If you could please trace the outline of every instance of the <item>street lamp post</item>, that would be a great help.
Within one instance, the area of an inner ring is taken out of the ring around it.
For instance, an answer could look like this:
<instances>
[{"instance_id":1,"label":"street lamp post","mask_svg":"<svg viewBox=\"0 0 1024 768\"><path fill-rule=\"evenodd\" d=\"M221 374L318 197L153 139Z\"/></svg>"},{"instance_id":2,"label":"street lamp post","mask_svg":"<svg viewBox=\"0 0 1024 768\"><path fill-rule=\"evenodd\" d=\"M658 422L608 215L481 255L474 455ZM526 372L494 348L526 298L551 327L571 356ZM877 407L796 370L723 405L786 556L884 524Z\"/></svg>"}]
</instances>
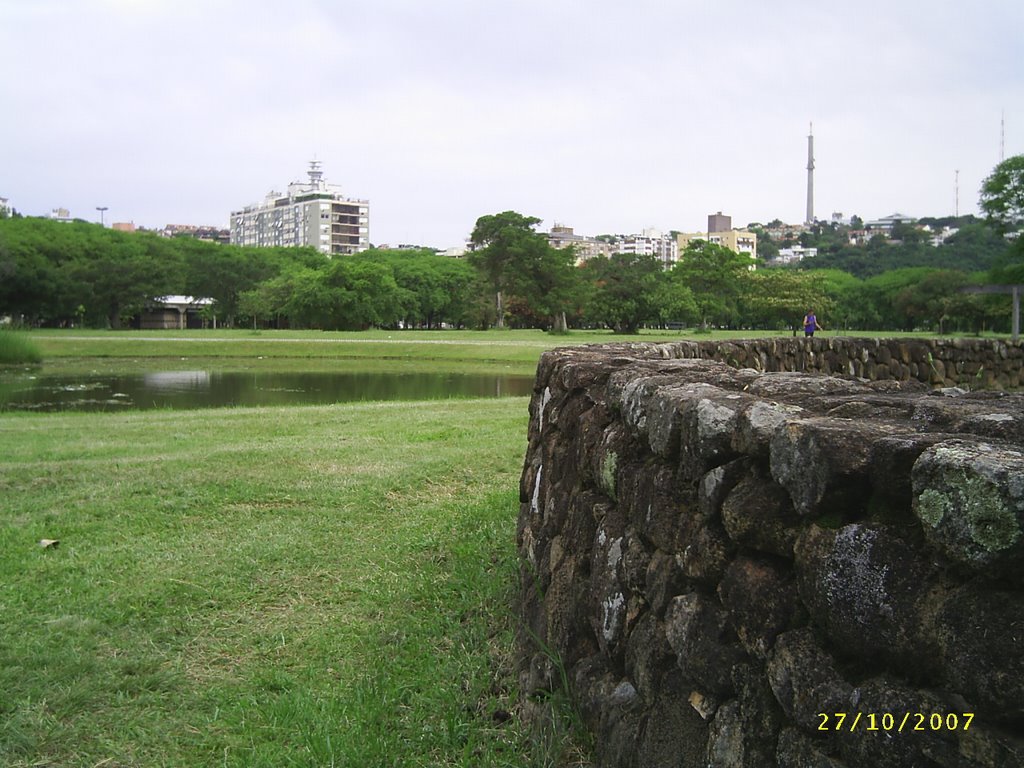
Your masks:
<instances>
[{"instance_id":1,"label":"street lamp post","mask_svg":"<svg viewBox=\"0 0 1024 768\"><path fill-rule=\"evenodd\" d=\"M105 226L104 217L104 212L109 208L106 206L96 206L96 210L100 212L101 218L101 226Z\"/></svg>"}]
</instances>

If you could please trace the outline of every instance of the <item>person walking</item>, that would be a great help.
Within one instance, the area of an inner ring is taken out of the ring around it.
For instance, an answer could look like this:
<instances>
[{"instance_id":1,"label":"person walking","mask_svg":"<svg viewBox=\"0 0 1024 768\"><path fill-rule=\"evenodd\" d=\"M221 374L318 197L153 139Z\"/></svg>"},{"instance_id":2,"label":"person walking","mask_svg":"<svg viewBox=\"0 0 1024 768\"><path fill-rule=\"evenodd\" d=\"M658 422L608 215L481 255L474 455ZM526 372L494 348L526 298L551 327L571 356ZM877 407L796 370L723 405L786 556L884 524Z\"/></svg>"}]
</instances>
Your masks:
<instances>
[{"instance_id":1,"label":"person walking","mask_svg":"<svg viewBox=\"0 0 1024 768\"><path fill-rule=\"evenodd\" d=\"M810 309L804 317L803 322L805 337L813 337L816 330L824 330L823 328L817 320L813 309Z\"/></svg>"}]
</instances>

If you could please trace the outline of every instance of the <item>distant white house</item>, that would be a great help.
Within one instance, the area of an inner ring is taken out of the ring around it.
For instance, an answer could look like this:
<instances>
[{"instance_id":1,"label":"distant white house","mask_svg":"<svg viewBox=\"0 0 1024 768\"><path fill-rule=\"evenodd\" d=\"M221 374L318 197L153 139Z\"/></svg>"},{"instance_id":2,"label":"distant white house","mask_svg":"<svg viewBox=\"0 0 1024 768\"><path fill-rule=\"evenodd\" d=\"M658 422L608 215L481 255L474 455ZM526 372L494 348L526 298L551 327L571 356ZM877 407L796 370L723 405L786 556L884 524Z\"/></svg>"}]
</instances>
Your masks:
<instances>
[{"instance_id":1,"label":"distant white house","mask_svg":"<svg viewBox=\"0 0 1024 768\"><path fill-rule=\"evenodd\" d=\"M812 258L817 256L818 248L794 246L793 247L783 248L779 249L778 257L773 262L784 264L797 262L807 258Z\"/></svg>"},{"instance_id":2,"label":"distant white house","mask_svg":"<svg viewBox=\"0 0 1024 768\"><path fill-rule=\"evenodd\" d=\"M938 247L945 243L950 238L958 233L959 229L947 226L937 230L926 225L921 228L927 233L930 244L934 247Z\"/></svg>"}]
</instances>

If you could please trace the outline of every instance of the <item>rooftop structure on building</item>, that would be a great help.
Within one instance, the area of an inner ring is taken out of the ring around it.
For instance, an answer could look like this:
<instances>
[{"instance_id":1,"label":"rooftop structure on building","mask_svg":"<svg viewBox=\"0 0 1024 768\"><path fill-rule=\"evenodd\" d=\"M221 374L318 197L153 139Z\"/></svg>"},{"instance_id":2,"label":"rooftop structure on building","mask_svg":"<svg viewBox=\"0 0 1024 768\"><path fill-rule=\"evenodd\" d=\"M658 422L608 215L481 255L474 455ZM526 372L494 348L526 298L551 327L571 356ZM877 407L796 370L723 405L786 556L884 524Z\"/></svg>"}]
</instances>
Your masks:
<instances>
[{"instance_id":1,"label":"rooftop structure on building","mask_svg":"<svg viewBox=\"0 0 1024 768\"><path fill-rule=\"evenodd\" d=\"M369 201L345 197L337 185L329 184L324 180L319 161L311 161L307 182L291 182L285 194L272 191L260 202L231 213L230 236L232 244L261 247L294 246L310 246L329 256L354 254L369 249Z\"/></svg>"},{"instance_id":2,"label":"rooftop structure on building","mask_svg":"<svg viewBox=\"0 0 1024 768\"><path fill-rule=\"evenodd\" d=\"M726 232L732 230L732 225L731 216L724 215L720 210L717 213L708 215L708 225L707 232L711 233Z\"/></svg>"}]
</instances>

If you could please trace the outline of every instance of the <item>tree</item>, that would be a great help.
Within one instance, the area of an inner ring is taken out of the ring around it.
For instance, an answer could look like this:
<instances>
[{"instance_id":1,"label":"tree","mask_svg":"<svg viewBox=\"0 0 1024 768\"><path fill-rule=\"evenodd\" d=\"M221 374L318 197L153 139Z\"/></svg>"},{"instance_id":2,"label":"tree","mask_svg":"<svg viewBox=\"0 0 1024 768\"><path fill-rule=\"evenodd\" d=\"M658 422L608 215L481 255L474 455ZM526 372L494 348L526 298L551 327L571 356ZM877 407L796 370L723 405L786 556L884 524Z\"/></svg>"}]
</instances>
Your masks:
<instances>
[{"instance_id":1,"label":"tree","mask_svg":"<svg viewBox=\"0 0 1024 768\"><path fill-rule=\"evenodd\" d=\"M144 246L142 239L133 234L104 229L89 223L69 225L80 229L86 243L85 251L69 264L69 273L76 284L85 289L85 300L79 302L88 309L94 323L103 319L111 329L119 329L123 320L137 314L153 298L179 292L182 284L181 264L175 260L154 258Z\"/></svg>"},{"instance_id":2,"label":"tree","mask_svg":"<svg viewBox=\"0 0 1024 768\"><path fill-rule=\"evenodd\" d=\"M599 256L589 259L582 269L584 279L592 286L585 313L588 317L610 328L616 333L635 334L643 322L663 322L669 319L688 319L685 315L695 315L695 308L688 288L679 285L675 292L659 259L653 256L617 253L609 257Z\"/></svg>"},{"instance_id":3,"label":"tree","mask_svg":"<svg viewBox=\"0 0 1024 768\"><path fill-rule=\"evenodd\" d=\"M533 230L540 220L511 211L502 213L479 218L471 235L471 242L479 249L469 256L471 261L487 279L495 298L496 327L503 328L507 306L515 306L518 315L532 325L550 326L557 330L565 330L565 311L574 300L578 283L573 265L573 252L567 249L560 250L552 247L544 236ZM506 302L506 294L515 301Z\"/></svg>"},{"instance_id":4,"label":"tree","mask_svg":"<svg viewBox=\"0 0 1024 768\"><path fill-rule=\"evenodd\" d=\"M902 289L893 299L894 308L912 322L914 327L935 328L942 334L945 329L945 325L953 316L963 308L963 302L959 302L959 289L967 283L967 277L964 273L953 270L936 270Z\"/></svg>"},{"instance_id":5,"label":"tree","mask_svg":"<svg viewBox=\"0 0 1024 768\"><path fill-rule=\"evenodd\" d=\"M985 181L981 189L980 207L999 231L1005 234L1017 231L1024 222L1024 155L1016 155L1000 163ZM1012 244L994 260L989 279L994 282L1006 284L1024 283L1024 237L1018 234Z\"/></svg>"},{"instance_id":6,"label":"tree","mask_svg":"<svg viewBox=\"0 0 1024 768\"><path fill-rule=\"evenodd\" d=\"M324 282L334 297L334 313L331 319L331 327L349 330L362 330L372 326L395 325L401 313L401 292L388 265L361 258L341 258L333 261L326 272Z\"/></svg>"},{"instance_id":7,"label":"tree","mask_svg":"<svg viewBox=\"0 0 1024 768\"><path fill-rule=\"evenodd\" d=\"M982 210L1003 232L1013 231L1024 222L1024 155L1016 155L1001 162L984 182L981 189L979 205Z\"/></svg>"},{"instance_id":8,"label":"tree","mask_svg":"<svg viewBox=\"0 0 1024 768\"><path fill-rule=\"evenodd\" d=\"M744 320L749 324L770 329L796 327L808 309L814 308L822 318L827 317L832 308L832 302L826 293L824 276L816 271L800 271L788 269L768 268L758 270L747 277L746 284L747 289L742 302Z\"/></svg>"},{"instance_id":9,"label":"tree","mask_svg":"<svg viewBox=\"0 0 1024 768\"><path fill-rule=\"evenodd\" d=\"M504 328L504 296L512 271L509 266L515 261L523 261L529 252L547 245L547 241L532 229L542 220L512 211L506 211L498 214L482 216L477 221L470 238L472 245L478 248L470 255L470 260L488 279L495 297L496 327Z\"/></svg>"},{"instance_id":10,"label":"tree","mask_svg":"<svg viewBox=\"0 0 1024 768\"><path fill-rule=\"evenodd\" d=\"M725 247L702 240L695 240L690 243L673 269L674 275L692 291L698 310L699 317L702 327L706 328L711 324L732 324L738 319L738 301L743 291L743 286L753 262L749 257L737 253Z\"/></svg>"}]
</instances>

